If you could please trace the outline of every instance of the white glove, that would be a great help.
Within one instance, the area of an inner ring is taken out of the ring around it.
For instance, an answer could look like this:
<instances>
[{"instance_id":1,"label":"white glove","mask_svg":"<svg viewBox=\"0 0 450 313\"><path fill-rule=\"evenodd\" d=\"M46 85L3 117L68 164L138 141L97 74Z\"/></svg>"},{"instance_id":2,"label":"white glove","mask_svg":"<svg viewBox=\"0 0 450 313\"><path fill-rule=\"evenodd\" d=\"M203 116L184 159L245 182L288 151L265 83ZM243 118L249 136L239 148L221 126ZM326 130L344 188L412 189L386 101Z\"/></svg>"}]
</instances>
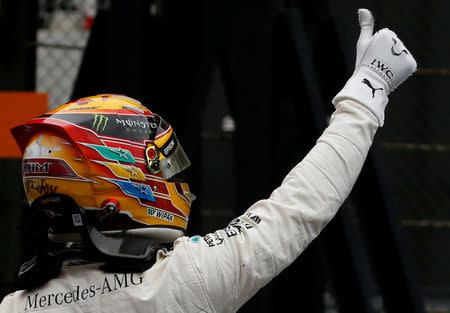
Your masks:
<instances>
[{"instance_id":1,"label":"white glove","mask_svg":"<svg viewBox=\"0 0 450 313\"><path fill-rule=\"evenodd\" d=\"M343 89L336 95L332 102L336 106L338 102L347 99L352 99L362 104L372 111L378 120L380 128L384 123L384 111L388 101L388 95L411 75L416 71L417 64L414 58L394 32L386 28L379 31L373 35L374 20L371 12L366 9L359 9L358 13L361 30L357 45L357 50L355 70L352 76L347 82Z\"/></svg>"}]
</instances>

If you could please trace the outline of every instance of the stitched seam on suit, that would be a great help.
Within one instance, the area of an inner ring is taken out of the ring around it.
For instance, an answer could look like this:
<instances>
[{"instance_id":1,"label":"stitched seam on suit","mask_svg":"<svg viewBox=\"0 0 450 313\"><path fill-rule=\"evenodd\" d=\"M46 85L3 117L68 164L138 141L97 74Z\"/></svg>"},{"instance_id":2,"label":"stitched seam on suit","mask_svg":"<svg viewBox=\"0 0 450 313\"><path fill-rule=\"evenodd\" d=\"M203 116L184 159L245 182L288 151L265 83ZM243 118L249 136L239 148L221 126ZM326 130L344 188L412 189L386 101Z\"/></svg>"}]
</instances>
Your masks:
<instances>
[{"instance_id":1,"label":"stitched seam on suit","mask_svg":"<svg viewBox=\"0 0 450 313\"><path fill-rule=\"evenodd\" d=\"M312 162L307 159L303 160L307 163L309 163L311 165L321 173L326 179L327 180L338 195L340 200L341 203L342 201L342 197L338 189L330 179L324 172L324 171L317 166Z\"/></svg>"},{"instance_id":2,"label":"stitched seam on suit","mask_svg":"<svg viewBox=\"0 0 450 313\"><path fill-rule=\"evenodd\" d=\"M209 295L208 291L206 287L206 283L203 278L203 277L199 272L193 257L190 251L186 246L186 242L182 242L183 247L186 251L187 256L188 255L191 264L192 264L195 274L197 277L198 281L199 281L205 296L208 302L209 307L212 309L212 312L216 312L215 308Z\"/></svg>"},{"instance_id":3,"label":"stitched seam on suit","mask_svg":"<svg viewBox=\"0 0 450 313\"><path fill-rule=\"evenodd\" d=\"M359 147L350 140L343 136L337 133L328 133L327 136L332 136L340 138L351 144L360 154L362 156L364 156L363 152L361 151ZM334 145L329 144L325 139L321 138L318 142L326 144L332 148L338 155L340 155L337 150L332 146Z\"/></svg>"}]
</instances>

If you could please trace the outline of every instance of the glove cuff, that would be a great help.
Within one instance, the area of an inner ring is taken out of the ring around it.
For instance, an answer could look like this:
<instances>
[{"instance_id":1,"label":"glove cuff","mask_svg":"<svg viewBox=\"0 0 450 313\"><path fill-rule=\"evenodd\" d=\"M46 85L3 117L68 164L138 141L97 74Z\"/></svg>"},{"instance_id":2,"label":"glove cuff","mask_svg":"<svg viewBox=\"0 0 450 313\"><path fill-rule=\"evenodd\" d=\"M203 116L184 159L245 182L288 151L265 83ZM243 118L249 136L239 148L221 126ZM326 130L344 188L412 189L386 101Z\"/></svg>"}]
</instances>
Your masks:
<instances>
[{"instance_id":1,"label":"glove cuff","mask_svg":"<svg viewBox=\"0 0 450 313\"><path fill-rule=\"evenodd\" d=\"M348 99L356 101L368 108L376 117L381 128L384 124L384 113L388 100L389 86L382 78L369 69L362 67L360 67L347 82L343 89L336 95L332 101L333 105L336 107L337 103L343 100L347 100Z\"/></svg>"}]
</instances>

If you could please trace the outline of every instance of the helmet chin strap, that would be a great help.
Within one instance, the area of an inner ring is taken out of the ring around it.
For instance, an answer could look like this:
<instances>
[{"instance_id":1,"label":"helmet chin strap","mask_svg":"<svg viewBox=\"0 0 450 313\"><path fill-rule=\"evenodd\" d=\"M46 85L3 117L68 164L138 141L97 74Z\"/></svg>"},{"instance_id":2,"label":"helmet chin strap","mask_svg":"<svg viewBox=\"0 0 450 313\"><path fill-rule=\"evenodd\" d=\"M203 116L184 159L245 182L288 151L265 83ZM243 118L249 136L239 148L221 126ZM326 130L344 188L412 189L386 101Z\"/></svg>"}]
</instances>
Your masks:
<instances>
[{"instance_id":1,"label":"helmet chin strap","mask_svg":"<svg viewBox=\"0 0 450 313\"><path fill-rule=\"evenodd\" d=\"M127 236L123 237L110 237L103 234L96 228L96 224L101 223L102 219L97 217L88 217L82 208L78 207L71 197L63 195L47 195L36 200L32 203L34 240L37 253L32 259L22 265L18 274L18 287L28 289L34 288L46 282L59 274L63 262L72 259L79 259L104 263L100 269L111 272L143 272L155 264L157 251L165 247L165 244L152 243L150 239ZM82 239L82 245L75 247L65 247L65 243L54 243L48 236L48 228L59 229L62 227L69 228L71 232L78 232Z\"/></svg>"}]
</instances>

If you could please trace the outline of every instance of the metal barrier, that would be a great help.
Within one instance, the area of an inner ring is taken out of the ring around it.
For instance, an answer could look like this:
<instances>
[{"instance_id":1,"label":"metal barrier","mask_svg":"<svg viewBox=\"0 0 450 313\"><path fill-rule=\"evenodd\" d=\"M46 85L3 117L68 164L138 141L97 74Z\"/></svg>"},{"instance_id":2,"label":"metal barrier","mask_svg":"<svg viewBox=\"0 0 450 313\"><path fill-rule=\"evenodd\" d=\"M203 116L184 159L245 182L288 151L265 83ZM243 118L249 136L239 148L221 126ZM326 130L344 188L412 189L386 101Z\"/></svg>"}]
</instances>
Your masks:
<instances>
[{"instance_id":1,"label":"metal barrier","mask_svg":"<svg viewBox=\"0 0 450 313\"><path fill-rule=\"evenodd\" d=\"M49 94L49 108L53 109L63 104L68 101L72 91L74 81L78 72L86 44L95 15L95 0L73 0L69 1L55 0L41 0L39 3L39 27L37 33L36 54L37 52L36 69L36 91L41 92L45 92Z\"/></svg>"}]
</instances>

